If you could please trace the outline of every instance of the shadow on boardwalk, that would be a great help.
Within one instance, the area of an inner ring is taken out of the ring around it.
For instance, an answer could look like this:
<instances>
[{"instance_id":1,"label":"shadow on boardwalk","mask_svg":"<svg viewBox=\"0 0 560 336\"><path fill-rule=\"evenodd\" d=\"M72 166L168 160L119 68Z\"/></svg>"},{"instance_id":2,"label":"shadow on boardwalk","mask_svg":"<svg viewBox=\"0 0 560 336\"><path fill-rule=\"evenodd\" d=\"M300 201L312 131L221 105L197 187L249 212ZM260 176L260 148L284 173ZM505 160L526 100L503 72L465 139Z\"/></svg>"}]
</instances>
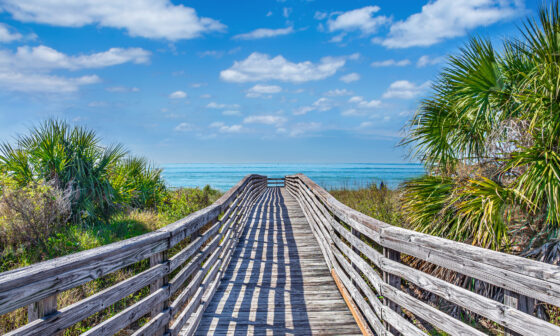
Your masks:
<instances>
[{"instance_id":1,"label":"shadow on boardwalk","mask_svg":"<svg viewBox=\"0 0 560 336\"><path fill-rule=\"evenodd\" d=\"M329 330L313 330L309 319L323 320L343 311L351 318L344 317L353 327L344 326L343 330L359 331L335 286L333 281L318 249L316 241L295 200L281 188L268 188L260 197L254 206L231 262L217 291L205 312L196 334L201 335L293 335L330 334ZM299 246L305 250L305 257L300 255ZM290 208L298 207L289 211L286 198L289 198ZM313 301L312 312L308 304L309 300ZM332 330L332 334L341 334L335 330ZM322 294L320 290L324 290L326 294ZM316 321L315 325L322 324Z\"/></svg>"}]
</instances>

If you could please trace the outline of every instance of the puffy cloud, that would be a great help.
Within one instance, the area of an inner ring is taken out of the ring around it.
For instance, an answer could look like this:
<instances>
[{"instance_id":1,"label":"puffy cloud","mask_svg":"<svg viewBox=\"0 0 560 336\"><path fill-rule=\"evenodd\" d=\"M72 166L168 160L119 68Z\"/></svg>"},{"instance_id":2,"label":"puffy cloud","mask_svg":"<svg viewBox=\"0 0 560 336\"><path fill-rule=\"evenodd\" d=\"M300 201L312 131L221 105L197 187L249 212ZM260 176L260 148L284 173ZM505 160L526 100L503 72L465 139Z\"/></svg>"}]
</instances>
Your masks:
<instances>
[{"instance_id":1,"label":"puffy cloud","mask_svg":"<svg viewBox=\"0 0 560 336\"><path fill-rule=\"evenodd\" d=\"M191 39L208 32L225 30L225 26L214 19L203 17L199 17L194 9L183 5L175 5L169 0L134 1L126 0L30 0L23 1L17 0L3 0L0 8L12 14L15 19L21 21L48 24L56 26L75 27L81 27L87 25L96 24L101 27L124 29L132 36L170 40Z\"/></svg>"},{"instance_id":2,"label":"puffy cloud","mask_svg":"<svg viewBox=\"0 0 560 336\"><path fill-rule=\"evenodd\" d=\"M359 30L365 34L370 34L376 32L379 27L390 22L390 18L383 16L373 16L373 14L379 11L381 7L375 6L367 6L362 8L349 11L339 14L333 19L328 19L327 25L330 32L337 31L350 31ZM316 15L316 17L325 17L322 15Z\"/></svg>"},{"instance_id":3,"label":"puffy cloud","mask_svg":"<svg viewBox=\"0 0 560 336\"><path fill-rule=\"evenodd\" d=\"M333 101L325 97L321 97L311 104L311 106L305 106L295 109L293 112L294 115L303 115L308 113L309 112L317 110L322 112L330 110L334 107L334 105Z\"/></svg>"},{"instance_id":4,"label":"puffy cloud","mask_svg":"<svg viewBox=\"0 0 560 336\"><path fill-rule=\"evenodd\" d=\"M15 53L5 50L0 50L0 67L8 67L12 69L16 68L28 70L35 69L43 70L58 69L66 69L73 70L93 68L100 68L117 65L129 62L137 64L144 64L149 62L151 53L149 51L139 48L130 48L126 49L120 48L112 48L106 51L97 53L74 56L69 56L54 49L43 45L34 47L24 46L18 47Z\"/></svg>"},{"instance_id":5,"label":"puffy cloud","mask_svg":"<svg viewBox=\"0 0 560 336\"><path fill-rule=\"evenodd\" d=\"M465 35L470 30L480 26L488 26L495 23L521 14L524 10L522 1L518 0L436 0L424 5L420 13L413 14L405 20L393 23L386 39L374 39L373 42L379 42L383 45L390 48L404 48L416 46L429 46L440 42L446 39Z\"/></svg>"},{"instance_id":6,"label":"puffy cloud","mask_svg":"<svg viewBox=\"0 0 560 336\"><path fill-rule=\"evenodd\" d=\"M345 75L340 78L340 80L346 83L348 83L352 82L357 81L360 79L360 75L357 73L351 73L346 75Z\"/></svg>"},{"instance_id":7,"label":"puffy cloud","mask_svg":"<svg viewBox=\"0 0 560 336\"><path fill-rule=\"evenodd\" d=\"M232 109L239 108L239 105L237 104L220 104L215 102L211 102L205 107L215 109L224 109L228 108Z\"/></svg>"},{"instance_id":8,"label":"puffy cloud","mask_svg":"<svg viewBox=\"0 0 560 336\"><path fill-rule=\"evenodd\" d=\"M278 93L282 91L282 87L275 85L266 85L258 84L249 89L246 96L252 98L262 97L264 95L268 95Z\"/></svg>"},{"instance_id":9,"label":"puffy cloud","mask_svg":"<svg viewBox=\"0 0 560 336\"><path fill-rule=\"evenodd\" d=\"M17 72L13 71L6 71L0 68L0 88L10 91L16 91L30 93L65 93L74 92L78 90L80 86L92 84L100 82L100 78L95 75L85 76L70 78L45 74L40 73L38 74Z\"/></svg>"},{"instance_id":10,"label":"puffy cloud","mask_svg":"<svg viewBox=\"0 0 560 336\"><path fill-rule=\"evenodd\" d=\"M353 94L353 92L346 89L333 89L335 90L330 90L325 93L325 96L333 97L340 96L344 96Z\"/></svg>"},{"instance_id":11,"label":"puffy cloud","mask_svg":"<svg viewBox=\"0 0 560 336\"><path fill-rule=\"evenodd\" d=\"M245 118L243 122L246 123L255 123L269 125L275 125L277 126L283 124L286 120L287 119L281 116L271 115L252 115L254 116L249 116Z\"/></svg>"},{"instance_id":12,"label":"puffy cloud","mask_svg":"<svg viewBox=\"0 0 560 336\"><path fill-rule=\"evenodd\" d=\"M22 39L23 37L22 35L16 32L12 31L5 25L0 23L0 42L7 43Z\"/></svg>"},{"instance_id":13,"label":"puffy cloud","mask_svg":"<svg viewBox=\"0 0 560 336\"><path fill-rule=\"evenodd\" d=\"M290 62L280 55L272 58L266 54L254 52L247 59L240 61L235 61L232 67L226 70L221 71L220 76L223 80L231 82L246 82L257 81L278 80L288 82L303 82L323 79L333 75L347 62L345 57L323 57L317 65L309 61L297 63Z\"/></svg>"},{"instance_id":14,"label":"puffy cloud","mask_svg":"<svg viewBox=\"0 0 560 336\"><path fill-rule=\"evenodd\" d=\"M445 62L445 57L443 56L435 57L431 57L427 55L423 55L418 59L417 63L417 67L423 67L431 65L434 65Z\"/></svg>"},{"instance_id":15,"label":"puffy cloud","mask_svg":"<svg viewBox=\"0 0 560 336\"><path fill-rule=\"evenodd\" d=\"M360 108L375 108L381 106L381 101L379 100L373 100L369 101L365 100L362 96L355 96L350 98L348 102L351 103L355 104Z\"/></svg>"},{"instance_id":16,"label":"puffy cloud","mask_svg":"<svg viewBox=\"0 0 560 336\"><path fill-rule=\"evenodd\" d=\"M179 91L181 90L173 92L169 96L169 98L174 99L182 99L187 97L187 94L183 91Z\"/></svg>"},{"instance_id":17,"label":"puffy cloud","mask_svg":"<svg viewBox=\"0 0 560 336\"><path fill-rule=\"evenodd\" d=\"M384 67L397 66L401 67L402 66L406 66L411 64L410 60L406 59L401 60L399 61L392 59L387 59L389 60L379 61L375 61L371 63L372 68L373 67Z\"/></svg>"},{"instance_id":18,"label":"puffy cloud","mask_svg":"<svg viewBox=\"0 0 560 336\"><path fill-rule=\"evenodd\" d=\"M239 133L245 130L242 125L237 124L233 125L227 125L222 122L214 122L210 124L210 127L215 128L217 128L220 133Z\"/></svg>"},{"instance_id":19,"label":"puffy cloud","mask_svg":"<svg viewBox=\"0 0 560 336\"><path fill-rule=\"evenodd\" d=\"M183 122L179 124L174 128L175 131L182 132L188 132L193 130L194 129L193 125L185 122Z\"/></svg>"},{"instance_id":20,"label":"puffy cloud","mask_svg":"<svg viewBox=\"0 0 560 336\"><path fill-rule=\"evenodd\" d=\"M248 40L266 38L274 37L278 36L287 35L293 33L294 31L293 27L285 27L287 28L272 29L264 28L260 28L255 30L248 33L240 34L233 37L235 39Z\"/></svg>"},{"instance_id":21,"label":"puffy cloud","mask_svg":"<svg viewBox=\"0 0 560 336\"><path fill-rule=\"evenodd\" d=\"M315 110L315 108L311 106L305 106L298 108L293 111L293 114L296 115L304 115L311 111Z\"/></svg>"},{"instance_id":22,"label":"puffy cloud","mask_svg":"<svg viewBox=\"0 0 560 336\"><path fill-rule=\"evenodd\" d=\"M420 85L417 85L409 81L405 80L399 80L392 83L382 97L385 98L391 98L410 99L415 97L419 95L429 87L431 83L428 81Z\"/></svg>"},{"instance_id":23,"label":"puffy cloud","mask_svg":"<svg viewBox=\"0 0 560 336\"><path fill-rule=\"evenodd\" d=\"M73 56L67 55L49 47L41 45L36 47L22 46L17 48L16 52L5 50L0 50L0 87L10 91L31 92L62 93L75 92L81 86L100 82L99 76L94 75L75 77L67 77L49 74L52 71L58 69L75 70L108 67L128 62L137 63L149 63L150 52L139 48L124 49L120 48L112 48L104 52Z\"/></svg>"}]
</instances>

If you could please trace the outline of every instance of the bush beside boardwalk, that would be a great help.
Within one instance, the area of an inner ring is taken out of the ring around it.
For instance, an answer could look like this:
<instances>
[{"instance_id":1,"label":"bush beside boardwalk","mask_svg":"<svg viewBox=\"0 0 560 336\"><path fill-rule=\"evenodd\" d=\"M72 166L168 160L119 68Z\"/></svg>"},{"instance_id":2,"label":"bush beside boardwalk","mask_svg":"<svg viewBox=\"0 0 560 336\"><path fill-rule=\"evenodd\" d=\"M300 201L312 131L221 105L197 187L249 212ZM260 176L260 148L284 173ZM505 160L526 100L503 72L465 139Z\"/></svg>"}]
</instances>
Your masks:
<instances>
[{"instance_id":1,"label":"bush beside boardwalk","mask_svg":"<svg viewBox=\"0 0 560 336\"><path fill-rule=\"evenodd\" d=\"M218 199L221 193L207 186L203 188L183 188L171 190L165 186L160 170L154 167L145 159L132 156L120 145L103 147L99 138L92 131L55 120L50 120L31 130L28 135L19 137L15 143L2 145L0 155L0 272L25 266L49 259L93 248L143 234L160 228L193 212L206 207ZM107 276L62 293L58 297L59 308L69 305L146 269L148 263L140 262ZM108 318L125 307L147 295L147 288L138 292L66 330L64 335L77 335L87 330L90 326ZM0 317L0 335L27 323L27 309L22 308Z\"/></svg>"}]
</instances>

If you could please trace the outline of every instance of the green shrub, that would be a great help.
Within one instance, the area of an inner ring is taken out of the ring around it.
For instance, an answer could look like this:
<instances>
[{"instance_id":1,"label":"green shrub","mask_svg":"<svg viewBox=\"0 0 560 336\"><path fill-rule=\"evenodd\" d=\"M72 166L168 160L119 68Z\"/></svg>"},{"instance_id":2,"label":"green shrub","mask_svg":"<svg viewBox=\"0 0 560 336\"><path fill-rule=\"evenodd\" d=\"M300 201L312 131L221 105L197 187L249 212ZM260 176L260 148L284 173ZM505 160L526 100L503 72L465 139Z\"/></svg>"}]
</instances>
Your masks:
<instances>
[{"instance_id":1,"label":"green shrub","mask_svg":"<svg viewBox=\"0 0 560 336\"><path fill-rule=\"evenodd\" d=\"M174 221L183 218L191 213L211 205L214 201L218 199L221 193L207 185L202 190L198 188L181 188L168 192L162 203L160 210L168 219Z\"/></svg>"},{"instance_id":2,"label":"green shrub","mask_svg":"<svg viewBox=\"0 0 560 336\"><path fill-rule=\"evenodd\" d=\"M129 157L119 161L112 170L110 176L110 181L118 196L118 202L133 208L146 209L155 209L162 202L166 195L166 190L165 183L161 174L162 170L154 167L144 158L138 157Z\"/></svg>"},{"instance_id":3,"label":"green shrub","mask_svg":"<svg viewBox=\"0 0 560 336\"><path fill-rule=\"evenodd\" d=\"M63 121L49 120L39 126L31 129L29 134L20 136L16 140L15 145L5 143L0 146L0 164L20 186L25 186L41 180L49 181L55 187L62 189L71 188L75 191L72 203L72 212L75 220L95 218L99 217L107 219L115 208L115 193L108 176L112 167L125 156L126 152L121 145L117 145L106 147L101 146L99 137L91 130L81 127L72 127Z\"/></svg>"},{"instance_id":4,"label":"green shrub","mask_svg":"<svg viewBox=\"0 0 560 336\"><path fill-rule=\"evenodd\" d=\"M51 235L66 223L71 214L71 200L74 192L70 188L62 190L50 183L39 180L22 187L14 180L4 174L0 174L0 253L9 248L13 249L34 247L42 254L46 254L48 247L48 240Z\"/></svg>"}]
</instances>

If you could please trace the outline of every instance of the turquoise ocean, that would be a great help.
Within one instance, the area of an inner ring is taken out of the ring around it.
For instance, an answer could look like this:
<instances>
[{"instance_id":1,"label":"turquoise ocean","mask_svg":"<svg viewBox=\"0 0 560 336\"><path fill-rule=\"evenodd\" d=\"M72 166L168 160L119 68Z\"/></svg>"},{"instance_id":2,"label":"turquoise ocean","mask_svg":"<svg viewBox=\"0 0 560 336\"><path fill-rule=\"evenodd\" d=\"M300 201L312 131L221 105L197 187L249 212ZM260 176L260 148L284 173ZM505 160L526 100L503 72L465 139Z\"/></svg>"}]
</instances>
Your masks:
<instances>
[{"instance_id":1,"label":"turquoise ocean","mask_svg":"<svg viewBox=\"0 0 560 336\"><path fill-rule=\"evenodd\" d=\"M412 163L354 163L332 164L208 164L190 163L192 164L167 164L162 166L164 178L170 187L201 187L208 185L222 191L228 190L247 174L259 174L271 177L280 177L302 172L324 188L328 189L344 187L351 189L356 189L374 183L378 184L382 181L391 188L396 188L399 184L407 179L422 175L424 171L423 165Z\"/></svg>"}]
</instances>

